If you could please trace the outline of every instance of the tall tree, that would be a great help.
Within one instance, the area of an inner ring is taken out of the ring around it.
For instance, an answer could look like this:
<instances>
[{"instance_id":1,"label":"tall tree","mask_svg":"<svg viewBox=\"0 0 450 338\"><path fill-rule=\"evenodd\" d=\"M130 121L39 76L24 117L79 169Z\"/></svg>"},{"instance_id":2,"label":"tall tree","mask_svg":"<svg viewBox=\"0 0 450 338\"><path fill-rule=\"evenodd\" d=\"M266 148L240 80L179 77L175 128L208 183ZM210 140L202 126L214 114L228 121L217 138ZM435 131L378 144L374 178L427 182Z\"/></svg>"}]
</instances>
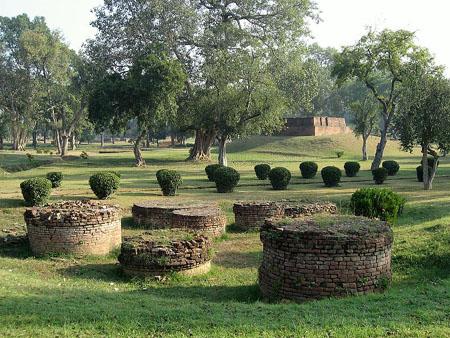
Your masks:
<instances>
[{"instance_id":1,"label":"tall tree","mask_svg":"<svg viewBox=\"0 0 450 338\"><path fill-rule=\"evenodd\" d=\"M89 117L96 125L99 130L109 129L113 131L122 131L130 120L136 120L138 129L134 147L135 162L138 167L146 164L142 156L141 149L141 144L147 133L155 124L160 125L174 114L177 108L176 99L184 87L185 75L180 64L175 60L170 60L161 55L150 54L147 56L136 60L128 72L124 74L113 73L100 80L90 96L89 105Z\"/></svg>"},{"instance_id":2,"label":"tall tree","mask_svg":"<svg viewBox=\"0 0 450 338\"><path fill-rule=\"evenodd\" d=\"M381 106L381 114L382 120L381 135L371 167L373 170L380 166L387 141L389 129L396 111L404 77L409 65L417 63L424 65L429 64L432 59L427 50L418 46L414 42L414 33L403 30L394 31L384 30L378 33L371 31L364 36L353 46L345 47L342 52L335 55L335 62L332 74L337 77L337 83L341 84L350 79L356 78L364 83ZM378 86L380 77L384 78L383 86ZM384 85L385 81L390 82L387 89Z\"/></svg>"},{"instance_id":3,"label":"tall tree","mask_svg":"<svg viewBox=\"0 0 450 338\"><path fill-rule=\"evenodd\" d=\"M425 69L417 65L411 68L409 76L405 77L403 82L404 88L400 100L399 110L395 120L395 129L400 140L402 148L407 151L412 151L415 146L420 146L422 153L423 182L425 190L430 190L434 179L440 154L447 154L450 149L450 84L449 80L443 77L441 69L437 68ZM429 155L433 160L429 169Z\"/></svg>"}]
</instances>

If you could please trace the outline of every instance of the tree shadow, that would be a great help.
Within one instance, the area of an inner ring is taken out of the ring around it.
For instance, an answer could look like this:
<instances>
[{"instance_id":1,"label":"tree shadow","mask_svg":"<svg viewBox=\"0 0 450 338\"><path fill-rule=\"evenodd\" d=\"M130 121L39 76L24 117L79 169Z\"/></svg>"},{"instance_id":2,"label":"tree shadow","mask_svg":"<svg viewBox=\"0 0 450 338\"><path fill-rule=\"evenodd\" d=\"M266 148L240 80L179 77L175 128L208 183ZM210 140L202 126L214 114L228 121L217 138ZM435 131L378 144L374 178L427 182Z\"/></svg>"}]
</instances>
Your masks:
<instances>
[{"instance_id":1,"label":"tree shadow","mask_svg":"<svg viewBox=\"0 0 450 338\"><path fill-rule=\"evenodd\" d=\"M214 259L213 258L213 263L226 268L236 269L249 268L258 268L261 262L262 256L262 252L260 251L243 252L235 251L219 251Z\"/></svg>"},{"instance_id":2,"label":"tree shadow","mask_svg":"<svg viewBox=\"0 0 450 338\"><path fill-rule=\"evenodd\" d=\"M19 236L11 236L8 241L9 242L4 243L0 242L0 257L20 259L26 259L32 256L32 253L29 244L28 240L22 236L18 235Z\"/></svg>"}]
</instances>

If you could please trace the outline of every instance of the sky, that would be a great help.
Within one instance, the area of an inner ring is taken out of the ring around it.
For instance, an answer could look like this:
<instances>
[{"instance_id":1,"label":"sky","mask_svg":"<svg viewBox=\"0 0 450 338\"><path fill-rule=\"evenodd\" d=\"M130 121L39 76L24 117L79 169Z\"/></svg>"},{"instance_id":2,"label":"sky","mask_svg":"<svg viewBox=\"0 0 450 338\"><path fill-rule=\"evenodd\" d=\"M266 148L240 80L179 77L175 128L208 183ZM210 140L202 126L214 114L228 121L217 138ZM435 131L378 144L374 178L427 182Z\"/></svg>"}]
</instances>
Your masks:
<instances>
[{"instance_id":1,"label":"sky","mask_svg":"<svg viewBox=\"0 0 450 338\"><path fill-rule=\"evenodd\" d=\"M408 29L416 32L417 38L417 43L428 48L435 56L438 63L447 66L447 75L450 75L450 46L448 42L450 31L450 20L447 16L450 12L450 1L445 0L321 0L316 0L322 21L318 24L312 24L311 29L315 42L324 47L339 47L353 44L367 31L368 26L380 30L385 28L396 29ZM30 16L44 16L50 28L60 30L71 47L78 50L86 39L94 36L96 30L88 25L94 18L91 9L101 4L103 0L0 0L0 16L15 16L22 13L26 13Z\"/></svg>"}]
</instances>

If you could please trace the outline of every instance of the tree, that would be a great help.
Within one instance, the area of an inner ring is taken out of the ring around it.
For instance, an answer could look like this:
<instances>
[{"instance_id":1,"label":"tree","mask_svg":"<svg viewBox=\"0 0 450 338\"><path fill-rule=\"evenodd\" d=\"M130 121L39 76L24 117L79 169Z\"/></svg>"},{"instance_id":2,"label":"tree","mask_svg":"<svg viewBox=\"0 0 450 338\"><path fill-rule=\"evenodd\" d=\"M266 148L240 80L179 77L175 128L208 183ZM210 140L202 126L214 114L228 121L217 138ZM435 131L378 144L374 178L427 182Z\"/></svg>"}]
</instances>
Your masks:
<instances>
[{"instance_id":1,"label":"tree","mask_svg":"<svg viewBox=\"0 0 450 338\"><path fill-rule=\"evenodd\" d=\"M372 170L380 166L387 141L389 129L396 111L406 71L410 64L418 63L424 65L429 64L432 59L427 50L418 46L414 42L414 33L403 30L394 31L384 30L378 33L370 32L365 35L353 46L345 47L342 52L335 55L335 62L332 73L337 79L337 84L342 84L348 80L356 78L364 83L381 106L382 125L381 130L381 137L371 166ZM389 84L387 89L384 85L386 80ZM379 86L379 78L384 79Z\"/></svg>"},{"instance_id":2,"label":"tree","mask_svg":"<svg viewBox=\"0 0 450 338\"><path fill-rule=\"evenodd\" d=\"M411 69L409 75L403 79L403 90L400 99L399 109L395 121L395 129L400 140L402 148L407 151L412 151L415 146L420 146L422 153L423 183L425 190L430 190L434 179L440 154L446 154L450 149L450 83L448 79L445 79L440 68L433 67L425 69L419 65L414 65ZM433 159L431 168L429 168L429 154Z\"/></svg>"},{"instance_id":3,"label":"tree","mask_svg":"<svg viewBox=\"0 0 450 338\"><path fill-rule=\"evenodd\" d=\"M170 60L162 55L151 54L136 61L125 75L116 73L106 75L97 85L90 96L89 105L89 117L99 130L109 129L113 132L123 130L130 120L136 120L138 129L134 145L135 162L137 166L145 165L140 148L146 133L155 125L160 125L174 114L177 108L176 100L184 85L185 75L179 63L175 60Z\"/></svg>"},{"instance_id":4,"label":"tree","mask_svg":"<svg viewBox=\"0 0 450 338\"><path fill-rule=\"evenodd\" d=\"M220 64L222 55L240 58L245 51L265 49L267 57L273 52L287 45L297 46L302 44L301 38L307 33L306 18L315 18L315 5L308 0L285 0L267 1L251 0L243 2L227 1L185 1L175 0L161 1L116 0L107 2L96 10L96 20L92 23L100 32L87 46L87 52L91 59L108 69L123 69L129 66L131 60L152 44L163 44L169 56L177 59L183 66L187 74L186 89L181 98L179 113L187 115L177 119L186 123L181 129L194 129L196 137L194 146L191 150L189 158L193 160L209 158L211 144L218 135L217 124L218 119L214 112L208 113L199 106L205 95L211 89L210 84L215 81L200 70L205 67L211 69L215 63Z\"/></svg>"},{"instance_id":5,"label":"tree","mask_svg":"<svg viewBox=\"0 0 450 338\"><path fill-rule=\"evenodd\" d=\"M354 101L350 104L350 110L352 114L354 124L353 131L356 136L362 136L362 160L365 161L368 159L367 150L367 140L370 135L377 129L377 125L379 118L379 113L378 111L379 107L377 103L370 94L361 99Z\"/></svg>"}]
</instances>

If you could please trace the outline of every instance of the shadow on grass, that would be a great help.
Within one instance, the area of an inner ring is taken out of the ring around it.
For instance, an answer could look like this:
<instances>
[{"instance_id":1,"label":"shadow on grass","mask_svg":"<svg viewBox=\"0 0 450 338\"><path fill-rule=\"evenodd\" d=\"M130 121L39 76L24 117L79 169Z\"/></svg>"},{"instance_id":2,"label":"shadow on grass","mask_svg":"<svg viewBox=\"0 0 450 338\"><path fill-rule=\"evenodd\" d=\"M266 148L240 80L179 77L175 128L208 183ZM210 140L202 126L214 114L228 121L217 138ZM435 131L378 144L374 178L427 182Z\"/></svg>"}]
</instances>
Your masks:
<instances>
[{"instance_id":1,"label":"shadow on grass","mask_svg":"<svg viewBox=\"0 0 450 338\"><path fill-rule=\"evenodd\" d=\"M10 208L21 207L25 207L25 205L24 200L15 198L1 198L0 201L0 208Z\"/></svg>"},{"instance_id":2,"label":"shadow on grass","mask_svg":"<svg viewBox=\"0 0 450 338\"><path fill-rule=\"evenodd\" d=\"M63 276L77 278L97 280L100 280L108 282L113 282L126 281L128 280L126 276L124 276L118 263L99 263L97 264L87 264L83 265L79 264L64 268L59 271Z\"/></svg>"},{"instance_id":3,"label":"shadow on grass","mask_svg":"<svg viewBox=\"0 0 450 338\"><path fill-rule=\"evenodd\" d=\"M19 259L25 259L31 257L32 253L29 245L28 240L24 239L20 237L16 238L12 237L8 243L0 243L0 257L3 257Z\"/></svg>"},{"instance_id":4,"label":"shadow on grass","mask_svg":"<svg viewBox=\"0 0 450 338\"><path fill-rule=\"evenodd\" d=\"M244 252L234 251L219 251L213 261L213 263L223 267L234 269L249 268L258 268L261 262L262 255L261 251Z\"/></svg>"}]
</instances>

